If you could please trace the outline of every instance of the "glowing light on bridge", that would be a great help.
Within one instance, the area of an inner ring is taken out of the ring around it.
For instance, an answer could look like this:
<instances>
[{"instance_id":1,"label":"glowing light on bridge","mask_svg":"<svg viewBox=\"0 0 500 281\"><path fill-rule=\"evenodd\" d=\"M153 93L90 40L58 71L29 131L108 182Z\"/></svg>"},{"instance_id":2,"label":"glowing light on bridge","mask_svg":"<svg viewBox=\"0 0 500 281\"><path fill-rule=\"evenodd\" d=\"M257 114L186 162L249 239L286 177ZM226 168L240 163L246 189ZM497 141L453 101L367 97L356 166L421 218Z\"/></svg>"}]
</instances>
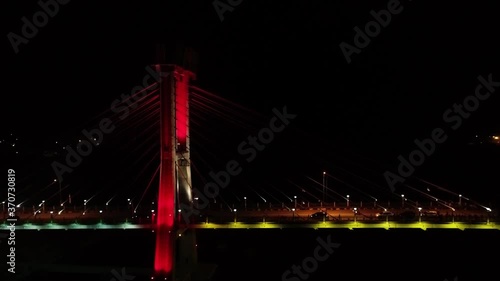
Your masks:
<instances>
[{"instance_id":1,"label":"glowing light on bridge","mask_svg":"<svg viewBox=\"0 0 500 281\"><path fill-rule=\"evenodd\" d=\"M388 230L393 229L420 229L424 230L431 229L448 229L463 230L467 229L486 230L500 230L500 224L495 222L482 223L448 222L444 223L426 222L419 221L410 223L386 222L369 222L353 221L344 223L324 222L325 221L310 223L294 223L290 224L269 222L254 223L234 222L228 223L204 223L192 224L188 227L195 229L285 229L294 228L317 229L384 229ZM52 223L40 224L26 223L16 226L16 230L25 231L34 230L89 229L121 229L125 230L130 229L155 229L151 224L134 224L126 222L119 224L110 224L102 223L92 224L74 223L70 224L64 224ZM5 223L0 225L0 230L8 230L9 225ZM173 234L178 237L180 234Z\"/></svg>"}]
</instances>

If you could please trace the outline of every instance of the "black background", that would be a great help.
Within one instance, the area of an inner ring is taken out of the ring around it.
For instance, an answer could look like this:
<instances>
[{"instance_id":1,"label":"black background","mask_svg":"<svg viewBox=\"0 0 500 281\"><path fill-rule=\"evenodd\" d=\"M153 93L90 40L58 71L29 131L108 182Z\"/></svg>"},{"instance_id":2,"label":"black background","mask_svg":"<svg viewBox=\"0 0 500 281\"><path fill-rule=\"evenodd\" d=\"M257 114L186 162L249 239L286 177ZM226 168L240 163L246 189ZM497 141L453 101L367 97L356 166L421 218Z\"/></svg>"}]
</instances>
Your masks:
<instances>
[{"instance_id":1,"label":"black background","mask_svg":"<svg viewBox=\"0 0 500 281\"><path fill-rule=\"evenodd\" d=\"M99 113L109 110L111 102L141 83L147 65L155 63L155 46L160 43L166 46L170 63L180 60L176 49L193 48L199 56L194 85L214 93L224 101L234 102L259 113L259 119L242 110L230 118L222 118L194 107L199 122L192 125L192 160L200 172L193 172L193 179L200 188L210 170L222 170L227 161L241 158L237 151L238 144L268 125L273 108L286 108L298 117L269 144L232 184L224 198L228 203L258 190L261 194L272 184L290 196L300 191L299 185L314 190L319 186L307 177L320 181L324 170L355 185L359 183L341 173L342 168L381 185L370 190L374 194L388 194L382 172L397 169L397 155L406 156L415 149L414 139L428 138L434 128L443 127L449 136L414 174L459 193L464 193L485 204L497 198L498 147L486 148L466 145L477 134L482 136L498 133L498 91L480 105L457 131L452 132L441 116L446 110L473 93L479 76L493 75L493 80L500 80L496 12L496 6L490 3L411 1L401 2L402 12L391 17L390 23L347 63L338 44L343 42L353 45L354 26L362 28L373 19L369 11L386 9L388 1L353 2L349 1L244 1L231 12L225 12L222 23L210 1L150 1L114 3L72 1L60 6L59 12L26 44L19 45L19 53L15 54L7 36L4 37L2 130L5 167L17 167L19 179L26 189L24 197L34 201L53 195L55 191L44 194L37 191L55 176L49 164L62 158L43 156L62 148L54 142L73 144L82 130L94 128ZM125 142L147 134L139 129L130 130L124 122L120 128L123 133L106 136L102 147L95 149L66 180L69 185L67 191L87 198L99 191L106 191L110 196L119 190L122 196L140 197L157 166L138 162L143 148L138 149L139 142ZM40 8L35 1L7 1L4 10L5 34L21 32L23 15L31 19ZM347 187L336 182L336 190L341 193L355 193ZM19 138L16 149L9 147L10 133ZM136 173L144 166L149 167L140 179ZM247 125L233 125L234 120Z\"/></svg>"}]
</instances>

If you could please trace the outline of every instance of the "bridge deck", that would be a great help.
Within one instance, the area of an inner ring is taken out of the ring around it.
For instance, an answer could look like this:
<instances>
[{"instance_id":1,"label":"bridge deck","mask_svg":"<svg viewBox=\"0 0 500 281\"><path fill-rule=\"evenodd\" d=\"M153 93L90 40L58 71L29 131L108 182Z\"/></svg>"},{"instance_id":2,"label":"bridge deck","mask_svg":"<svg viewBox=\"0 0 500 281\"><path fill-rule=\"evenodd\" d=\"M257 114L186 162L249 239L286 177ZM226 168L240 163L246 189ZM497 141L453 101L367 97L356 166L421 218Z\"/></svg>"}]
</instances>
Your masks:
<instances>
[{"instance_id":1,"label":"bridge deck","mask_svg":"<svg viewBox=\"0 0 500 281\"><path fill-rule=\"evenodd\" d=\"M453 229L464 230L468 229L485 230L500 230L500 224L496 222L473 223L451 222L442 223L430 222L419 222L405 223L389 221L390 222L352 222L329 222L283 223L264 222L258 223L244 223L240 222L222 223L198 223L181 226L182 228L205 229L266 229L301 228L319 229L323 228L328 229L387 229L420 229L424 230L431 229ZM99 223L95 224L82 224L80 223L66 224L46 223L48 224L26 224L16 225L15 230L65 230L88 229L93 230L120 229L149 229L154 230L154 226L150 224L134 224L130 223L114 224ZM9 230L9 225L1 224L0 230Z\"/></svg>"}]
</instances>

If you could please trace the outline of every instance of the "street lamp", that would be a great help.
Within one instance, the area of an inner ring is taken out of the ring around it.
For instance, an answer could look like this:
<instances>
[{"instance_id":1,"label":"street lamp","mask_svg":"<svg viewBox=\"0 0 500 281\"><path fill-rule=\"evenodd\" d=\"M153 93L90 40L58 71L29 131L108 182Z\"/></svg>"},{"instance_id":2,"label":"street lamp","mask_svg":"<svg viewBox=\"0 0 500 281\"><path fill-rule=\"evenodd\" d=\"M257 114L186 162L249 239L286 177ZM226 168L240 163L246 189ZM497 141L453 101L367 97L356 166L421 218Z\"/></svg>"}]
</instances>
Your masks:
<instances>
[{"instance_id":1,"label":"street lamp","mask_svg":"<svg viewBox=\"0 0 500 281\"><path fill-rule=\"evenodd\" d=\"M404 208L404 194L401 194L402 202L402 208Z\"/></svg>"},{"instance_id":2,"label":"street lamp","mask_svg":"<svg viewBox=\"0 0 500 281\"><path fill-rule=\"evenodd\" d=\"M356 220L357 208L355 207L353 208L354 218L354 222L356 222Z\"/></svg>"},{"instance_id":3,"label":"street lamp","mask_svg":"<svg viewBox=\"0 0 500 281\"><path fill-rule=\"evenodd\" d=\"M39 207L43 207L42 208L43 213L45 213L45 200L41 200L43 201L39 204Z\"/></svg>"},{"instance_id":4,"label":"street lamp","mask_svg":"<svg viewBox=\"0 0 500 281\"><path fill-rule=\"evenodd\" d=\"M462 196L463 195L459 194L459 200L458 203L460 207L461 205L461 200Z\"/></svg>"},{"instance_id":5,"label":"street lamp","mask_svg":"<svg viewBox=\"0 0 500 281\"><path fill-rule=\"evenodd\" d=\"M87 200L85 199L84 199L84 214L86 211Z\"/></svg>"},{"instance_id":6,"label":"street lamp","mask_svg":"<svg viewBox=\"0 0 500 281\"><path fill-rule=\"evenodd\" d=\"M296 210L297 206L297 196L294 196L294 207Z\"/></svg>"},{"instance_id":7,"label":"street lamp","mask_svg":"<svg viewBox=\"0 0 500 281\"><path fill-rule=\"evenodd\" d=\"M323 198L322 202L325 202L326 192L326 172L323 172Z\"/></svg>"},{"instance_id":8,"label":"street lamp","mask_svg":"<svg viewBox=\"0 0 500 281\"><path fill-rule=\"evenodd\" d=\"M130 209L133 209L132 200L131 199L127 199L128 203L128 204L130 207Z\"/></svg>"},{"instance_id":9,"label":"street lamp","mask_svg":"<svg viewBox=\"0 0 500 281\"><path fill-rule=\"evenodd\" d=\"M238 222L237 221L237 209L233 209L234 215L234 223Z\"/></svg>"},{"instance_id":10,"label":"street lamp","mask_svg":"<svg viewBox=\"0 0 500 281\"><path fill-rule=\"evenodd\" d=\"M244 197L244 207L246 211L247 209L247 197Z\"/></svg>"},{"instance_id":11,"label":"street lamp","mask_svg":"<svg viewBox=\"0 0 500 281\"><path fill-rule=\"evenodd\" d=\"M351 196L347 195L346 198L347 203L347 207L349 207L349 197Z\"/></svg>"},{"instance_id":12,"label":"street lamp","mask_svg":"<svg viewBox=\"0 0 500 281\"><path fill-rule=\"evenodd\" d=\"M374 202L374 208L376 208L377 200L375 197Z\"/></svg>"},{"instance_id":13,"label":"street lamp","mask_svg":"<svg viewBox=\"0 0 500 281\"><path fill-rule=\"evenodd\" d=\"M293 208L292 209L292 213L293 211L292 216L292 221L294 221L295 214L295 210L297 209Z\"/></svg>"},{"instance_id":14,"label":"street lamp","mask_svg":"<svg viewBox=\"0 0 500 281\"><path fill-rule=\"evenodd\" d=\"M418 207L419 215L419 222L421 222L422 213L421 212L422 208L420 207Z\"/></svg>"},{"instance_id":15,"label":"street lamp","mask_svg":"<svg viewBox=\"0 0 500 281\"><path fill-rule=\"evenodd\" d=\"M53 182L58 182L59 188L59 194L60 200L60 204L62 204L62 191L61 182L56 179L54 179Z\"/></svg>"}]
</instances>

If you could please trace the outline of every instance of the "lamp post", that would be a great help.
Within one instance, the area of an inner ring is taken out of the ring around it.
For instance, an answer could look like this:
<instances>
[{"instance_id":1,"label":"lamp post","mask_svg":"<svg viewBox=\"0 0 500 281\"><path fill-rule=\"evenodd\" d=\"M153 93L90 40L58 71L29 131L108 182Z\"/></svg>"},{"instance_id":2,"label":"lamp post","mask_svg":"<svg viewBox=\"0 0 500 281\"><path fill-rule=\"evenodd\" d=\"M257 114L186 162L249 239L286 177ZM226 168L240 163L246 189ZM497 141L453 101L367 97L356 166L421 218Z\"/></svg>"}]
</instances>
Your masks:
<instances>
[{"instance_id":1,"label":"lamp post","mask_svg":"<svg viewBox=\"0 0 500 281\"><path fill-rule=\"evenodd\" d=\"M132 205L131 199L127 199L129 207L130 208L132 208L131 204Z\"/></svg>"},{"instance_id":2,"label":"lamp post","mask_svg":"<svg viewBox=\"0 0 500 281\"><path fill-rule=\"evenodd\" d=\"M84 199L84 214L86 211L87 200L85 199Z\"/></svg>"},{"instance_id":3,"label":"lamp post","mask_svg":"<svg viewBox=\"0 0 500 281\"><path fill-rule=\"evenodd\" d=\"M59 188L59 194L60 200L60 204L62 204L62 191L61 182L56 179L52 180L55 182L58 182Z\"/></svg>"},{"instance_id":4,"label":"lamp post","mask_svg":"<svg viewBox=\"0 0 500 281\"><path fill-rule=\"evenodd\" d=\"M357 220L356 216L357 212L357 208L355 206L353 209L354 219L355 224L356 222L356 218Z\"/></svg>"},{"instance_id":5,"label":"lamp post","mask_svg":"<svg viewBox=\"0 0 500 281\"><path fill-rule=\"evenodd\" d=\"M419 215L419 222L421 222L422 213L421 212L422 208L420 207L418 207Z\"/></svg>"},{"instance_id":6,"label":"lamp post","mask_svg":"<svg viewBox=\"0 0 500 281\"><path fill-rule=\"evenodd\" d=\"M326 192L326 172L323 172L323 198L322 202L325 202Z\"/></svg>"},{"instance_id":7,"label":"lamp post","mask_svg":"<svg viewBox=\"0 0 500 281\"><path fill-rule=\"evenodd\" d=\"M404 208L404 194L401 194L402 202L402 208Z\"/></svg>"},{"instance_id":8,"label":"lamp post","mask_svg":"<svg viewBox=\"0 0 500 281\"><path fill-rule=\"evenodd\" d=\"M294 221L295 214L295 210L297 209L293 208L292 209L292 221Z\"/></svg>"},{"instance_id":9,"label":"lamp post","mask_svg":"<svg viewBox=\"0 0 500 281\"><path fill-rule=\"evenodd\" d=\"M234 223L238 222L237 221L237 209L233 209L234 215Z\"/></svg>"},{"instance_id":10,"label":"lamp post","mask_svg":"<svg viewBox=\"0 0 500 281\"><path fill-rule=\"evenodd\" d=\"M297 196L294 196L294 207L296 210L297 206Z\"/></svg>"},{"instance_id":11,"label":"lamp post","mask_svg":"<svg viewBox=\"0 0 500 281\"><path fill-rule=\"evenodd\" d=\"M244 206L246 212L247 209L247 197L244 197Z\"/></svg>"},{"instance_id":12,"label":"lamp post","mask_svg":"<svg viewBox=\"0 0 500 281\"><path fill-rule=\"evenodd\" d=\"M376 208L377 200L375 197L374 202L374 208Z\"/></svg>"},{"instance_id":13,"label":"lamp post","mask_svg":"<svg viewBox=\"0 0 500 281\"><path fill-rule=\"evenodd\" d=\"M347 205L345 206L349 207L349 197L351 196L347 195L346 198L347 204L346 202Z\"/></svg>"},{"instance_id":14,"label":"lamp post","mask_svg":"<svg viewBox=\"0 0 500 281\"><path fill-rule=\"evenodd\" d=\"M39 207L42 207L42 212L45 213L45 200L41 200L43 201L39 204Z\"/></svg>"},{"instance_id":15,"label":"lamp post","mask_svg":"<svg viewBox=\"0 0 500 281\"><path fill-rule=\"evenodd\" d=\"M459 194L459 198L458 205L461 206L461 202L462 196L463 195Z\"/></svg>"}]
</instances>

